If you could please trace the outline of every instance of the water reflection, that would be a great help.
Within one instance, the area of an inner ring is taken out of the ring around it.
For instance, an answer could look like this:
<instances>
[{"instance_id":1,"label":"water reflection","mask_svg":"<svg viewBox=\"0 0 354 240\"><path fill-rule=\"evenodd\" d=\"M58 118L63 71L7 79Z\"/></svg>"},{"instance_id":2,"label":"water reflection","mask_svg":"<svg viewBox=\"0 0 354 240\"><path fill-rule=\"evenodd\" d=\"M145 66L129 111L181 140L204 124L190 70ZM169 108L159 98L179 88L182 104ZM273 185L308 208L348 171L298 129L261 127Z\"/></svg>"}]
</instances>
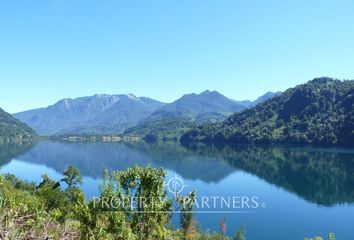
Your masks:
<instances>
[{"instance_id":1,"label":"water reflection","mask_svg":"<svg viewBox=\"0 0 354 240\"><path fill-rule=\"evenodd\" d=\"M20 161L42 164L61 172L69 165L74 165L79 168L83 175L99 178L105 168L117 170L122 170L134 165L145 166L149 164L155 167L163 167L169 170L175 171L185 179L200 180L206 183L218 183L236 171L242 171L255 175L269 183L273 184L299 196L311 202L326 206L354 202L354 151L350 149L310 148L276 147L240 146L219 148L208 146L200 146L192 148L186 148L174 143L155 144L151 145L142 142L136 143L67 143L47 141L42 141L25 154L17 156L29 148L23 147L8 146L0 149L0 164L3 165L9 162L11 158L17 157Z\"/></svg>"},{"instance_id":2,"label":"water reflection","mask_svg":"<svg viewBox=\"0 0 354 240\"><path fill-rule=\"evenodd\" d=\"M354 151L350 149L320 148L302 147L271 147L249 146L238 146L219 148L204 145L192 148L202 156L214 156L227 162L235 169L239 169L257 176L279 187L281 187L311 202L327 206L343 203L354 203Z\"/></svg>"},{"instance_id":3,"label":"water reflection","mask_svg":"<svg viewBox=\"0 0 354 240\"><path fill-rule=\"evenodd\" d=\"M0 144L0 167L8 163L14 158L18 157L30 150L35 144L35 142L23 142L25 143L17 144Z\"/></svg>"}]
</instances>

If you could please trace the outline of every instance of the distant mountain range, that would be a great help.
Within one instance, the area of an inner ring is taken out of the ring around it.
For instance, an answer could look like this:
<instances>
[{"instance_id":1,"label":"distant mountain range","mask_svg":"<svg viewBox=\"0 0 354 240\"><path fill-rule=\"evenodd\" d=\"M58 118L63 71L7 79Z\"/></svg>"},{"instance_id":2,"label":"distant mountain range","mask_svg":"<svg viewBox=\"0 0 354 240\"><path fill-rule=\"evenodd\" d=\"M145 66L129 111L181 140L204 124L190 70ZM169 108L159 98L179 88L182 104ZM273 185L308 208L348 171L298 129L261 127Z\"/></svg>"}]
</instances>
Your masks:
<instances>
[{"instance_id":1,"label":"distant mountain range","mask_svg":"<svg viewBox=\"0 0 354 240\"><path fill-rule=\"evenodd\" d=\"M269 92L253 101L248 100L242 101L237 101L230 99L215 91L205 91L199 94L187 94L173 102L165 105L158 109L147 118L143 120L136 125L124 131L124 134L129 135L135 135L144 136L144 139L149 142L153 142L157 140L177 140L188 130L201 124L214 123L222 121L235 112L239 112L255 105L258 103L266 100L280 94L279 92L275 93Z\"/></svg>"},{"instance_id":2,"label":"distant mountain range","mask_svg":"<svg viewBox=\"0 0 354 240\"><path fill-rule=\"evenodd\" d=\"M329 78L318 78L303 84L289 89L280 95L262 103L254 107L232 115L223 122L211 125L207 125L192 129L186 133L181 138L181 142L185 144L191 144L199 142L218 144L227 143L258 143L262 144L277 143L312 144L339 145L349 145L354 146L354 81L342 81Z\"/></svg>"},{"instance_id":3,"label":"distant mountain range","mask_svg":"<svg viewBox=\"0 0 354 240\"><path fill-rule=\"evenodd\" d=\"M159 120L175 118L183 118L191 120L204 120L208 121L223 119L235 112L238 112L246 108L246 104L228 98L224 96L216 91L205 91L199 94L192 93L184 95L172 103L166 104L154 112L149 116L147 120Z\"/></svg>"},{"instance_id":4,"label":"distant mountain range","mask_svg":"<svg viewBox=\"0 0 354 240\"><path fill-rule=\"evenodd\" d=\"M125 128L133 125L149 115L164 104L158 101L149 98L141 97L139 98L131 94L123 95L97 95L87 97L83 97L72 99L64 99L46 108L36 109L14 114L13 116L26 123L34 129L39 135L70 134L90 134L113 133L121 132Z\"/></svg>"},{"instance_id":5,"label":"distant mountain range","mask_svg":"<svg viewBox=\"0 0 354 240\"><path fill-rule=\"evenodd\" d=\"M14 114L13 116L26 123L36 131L39 135L58 135L81 134L115 134L122 133L132 127L137 126L141 123L179 119L183 119L187 121L210 122L215 122L223 120L232 114L243 110L272 97L279 94L270 92L253 101L237 101L230 99L215 91L205 91L199 94L187 94L173 102L166 104L150 98L142 97L137 97L132 94L123 95L97 95L72 99L64 99L59 101L53 105L43 108L31 110Z\"/></svg>"},{"instance_id":6,"label":"distant mountain range","mask_svg":"<svg viewBox=\"0 0 354 240\"><path fill-rule=\"evenodd\" d=\"M348 81L342 81L324 77L318 78L280 93L269 92L254 101L237 101L230 99L215 91L205 91L199 94L187 94L171 103L163 103L150 98L142 97L137 97L131 94L122 95L97 95L72 99L63 99L53 105L43 108L31 110L11 115L0 109L0 142L8 141L5 139L15 139L19 141L32 138L36 134L32 129L41 135L115 134L140 135L147 141L164 140L179 140L184 144L191 144L199 142L216 144L253 143L267 144L272 143L345 145L354 146L354 80Z\"/></svg>"},{"instance_id":7,"label":"distant mountain range","mask_svg":"<svg viewBox=\"0 0 354 240\"><path fill-rule=\"evenodd\" d=\"M12 141L24 141L33 138L36 134L33 130L24 123L21 122L13 117L2 109L0 107L0 143Z\"/></svg>"},{"instance_id":8,"label":"distant mountain range","mask_svg":"<svg viewBox=\"0 0 354 240\"><path fill-rule=\"evenodd\" d=\"M254 101L247 100L241 101L236 101L228 98L216 91L211 91L207 90L199 94L194 93L185 95L173 102L163 106L150 115L147 120L161 120L171 118L182 118L191 120L211 122L215 121L216 122L224 119L234 113L256 105L268 99L280 94L280 92L272 93L274 92L268 92L258 98Z\"/></svg>"}]
</instances>

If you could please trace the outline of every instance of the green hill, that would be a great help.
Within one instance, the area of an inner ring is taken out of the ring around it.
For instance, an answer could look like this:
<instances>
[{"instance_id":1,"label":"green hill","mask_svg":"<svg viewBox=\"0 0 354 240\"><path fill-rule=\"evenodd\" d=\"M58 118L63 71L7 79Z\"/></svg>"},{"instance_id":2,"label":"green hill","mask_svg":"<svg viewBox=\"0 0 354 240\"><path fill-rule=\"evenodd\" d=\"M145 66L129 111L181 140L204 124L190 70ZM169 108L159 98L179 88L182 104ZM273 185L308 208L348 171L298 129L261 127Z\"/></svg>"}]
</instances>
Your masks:
<instances>
[{"instance_id":1,"label":"green hill","mask_svg":"<svg viewBox=\"0 0 354 240\"><path fill-rule=\"evenodd\" d=\"M189 130L204 124L220 122L224 120L235 112L239 112L247 108L254 106L280 94L280 92L268 92L258 98L254 101L247 100L241 101L236 101L229 99L215 91L205 91L199 94L188 94L183 96L179 99L172 103L164 105L153 113L147 118L132 127L127 129L123 134L143 136L146 141L151 142L158 140L169 140L178 141L183 134Z\"/></svg>"},{"instance_id":2,"label":"green hill","mask_svg":"<svg viewBox=\"0 0 354 240\"><path fill-rule=\"evenodd\" d=\"M6 142L17 141L23 141L28 140L33 138L36 134L30 127L11 116L11 115L0 108L0 143Z\"/></svg>"},{"instance_id":3,"label":"green hill","mask_svg":"<svg viewBox=\"0 0 354 240\"><path fill-rule=\"evenodd\" d=\"M250 109L234 114L220 124L205 125L189 131L181 137L181 143L188 144L193 142L216 143L257 143L261 144L276 143L313 144L336 145L354 145L354 81L342 81L324 77L315 79L307 83L289 89L280 95L264 102Z\"/></svg>"},{"instance_id":4,"label":"green hill","mask_svg":"<svg viewBox=\"0 0 354 240\"><path fill-rule=\"evenodd\" d=\"M133 127L129 128L123 133L127 135L138 136L142 136L146 142L154 142L160 140L168 141L166 140L178 141L183 134L190 129L197 126L199 122L191 121L185 118L171 118L171 119L148 121L142 122Z\"/></svg>"}]
</instances>

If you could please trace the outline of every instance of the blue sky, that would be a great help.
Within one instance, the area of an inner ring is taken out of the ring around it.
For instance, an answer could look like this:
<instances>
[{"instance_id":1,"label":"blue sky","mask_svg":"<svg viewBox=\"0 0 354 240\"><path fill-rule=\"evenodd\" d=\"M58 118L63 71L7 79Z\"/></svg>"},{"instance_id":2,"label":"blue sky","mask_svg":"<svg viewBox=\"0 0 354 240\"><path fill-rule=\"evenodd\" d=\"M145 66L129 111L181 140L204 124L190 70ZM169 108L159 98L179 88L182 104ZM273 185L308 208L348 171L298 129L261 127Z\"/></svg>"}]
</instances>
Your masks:
<instances>
[{"instance_id":1,"label":"blue sky","mask_svg":"<svg viewBox=\"0 0 354 240\"><path fill-rule=\"evenodd\" d=\"M216 90L229 97L237 100L254 99L265 92L283 90L319 76L328 76L343 79L354 79L354 1L300 0L293 1L281 0L277 1L227 0L111 0L94 1L90 0L2 0L0 4L0 80L1 84L0 107L12 113L51 104L62 98L83 96L98 93L133 93L139 96L147 96L166 102L174 100L185 93L200 92L206 89Z\"/></svg>"}]
</instances>

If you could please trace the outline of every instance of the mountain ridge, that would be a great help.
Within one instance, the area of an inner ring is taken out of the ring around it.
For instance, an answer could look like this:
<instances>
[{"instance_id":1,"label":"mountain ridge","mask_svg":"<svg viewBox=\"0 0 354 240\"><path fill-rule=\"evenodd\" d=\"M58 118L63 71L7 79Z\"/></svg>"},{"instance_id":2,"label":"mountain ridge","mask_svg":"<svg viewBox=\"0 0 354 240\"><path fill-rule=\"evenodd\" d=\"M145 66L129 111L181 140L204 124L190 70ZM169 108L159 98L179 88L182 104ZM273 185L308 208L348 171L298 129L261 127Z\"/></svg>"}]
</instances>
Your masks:
<instances>
[{"instance_id":1,"label":"mountain ridge","mask_svg":"<svg viewBox=\"0 0 354 240\"><path fill-rule=\"evenodd\" d=\"M249 100L238 101L228 98L216 91L211 91L207 90L198 94L194 93L184 95L171 103L165 103L146 97L137 97L133 94L116 94L112 95L104 94L98 94L75 98L65 98L60 100L55 103L44 108L39 108L13 114L14 117L24 122L34 129L39 135L102 134L119 134L132 127L142 122L151 121L159 121L179 119L202 122L217 122L225 119L235 112L242 111L255 103ZM261 97L266 98L272 97L271 94L269 96Z\"/></svg>"},{"instance_id":2,"label":"mountain ridge","mask_svg":"<svg viewBox=\"0 0 354 240\"><path fill-rule=\"evenodd\" d=\"M238 101L230 99L215 91L208 91L208 90L198 94L186 94L170 104L167 104L151 114L151 116L132 127L125 130L123 134L143 136L146 141L151 142L159 140L171 140L178 141L181 136L188 130L201 124L215 123L224 120L233 113L245 110L253 104L257 104L253 101L248 100L242 101ZM209 106L191 114L189 110L191 109L191 102L193 108L198 107L200 103L204 104L210 104L213 108ZM278 93L269 93L268 91L267 95L263 95L257 99L259 102L264 101L276 95ZM186 99L192 99L193 101L189 101L187 106L184 105Z\"/></svg>"},{"instance_id":3,"label":"mountain ridge","mask_svg":"<svg viewBox=\"0 0 354 240\"><path fill-rule=\"evenodd\" d=\"M198 120L198 117L210 113L216 113L220 114L220 118L224 114L225 118L235 112L245 109L245 107L236 101L228 98L216 91L211 91L207 90L197 94L195 93L185 94L176 100L170 103L166 104L154 112L149 116L148 120L160 120L168 118L186 118L192 120Z\"/></svg>"},{"instance_id":4,"label":"mountain ridge","mask_svg":"<svg viewBox=\"0 0 354 240\"><path fill-rule=\"evenodd\" d=\"M6 142L19 141L17 142L25 141L33 139L36 135L36 133L28 126L24 123L13 117L2 109L0 107L0 143Z\"/></svg>"},{"instance_id":5,"label":"mountain ridge","mask_svg":"<svg viewBox=\"0 0 354 240\"><path fill-rule=\"evenodd\" d=\"M95 123L95 118L99 118L99 116L107 110L113 107L121 101L125 101L127 109L131 105L147 105L147 109L151 112L164 103L151 99L151 101L146 98L138 98L131 94L120 94L114 95L96 94L92 96L75 98L74 99L68 98L60 100L54 104L47 107L13 114L13 116L25 122L29 125L41 135L53 135L59 132L68 130L82 127L94 127ZM127 116L127 120L134 120L136 116ZM126 123L125 119L122 124Z\"/></svg>"},{"instance_id":6,"label":"mountain ridge","mask_svg":"<svg viewBox=\"0 0 354 240\"><path fill-rule=\"evenodd\" d=\"M212 143L218 144L223 143L256 143L260 144L279 143L307 144L354 145L354 80L350 80L342 81L325 77L320 78L316 78L306 83L287 90L280 95L270 99L254 107L241 112L234 114L221 123L193 129L186 133L181 138L181 142L185 144L192 144L197 142Z\"/></svg>"}]
</instances>

